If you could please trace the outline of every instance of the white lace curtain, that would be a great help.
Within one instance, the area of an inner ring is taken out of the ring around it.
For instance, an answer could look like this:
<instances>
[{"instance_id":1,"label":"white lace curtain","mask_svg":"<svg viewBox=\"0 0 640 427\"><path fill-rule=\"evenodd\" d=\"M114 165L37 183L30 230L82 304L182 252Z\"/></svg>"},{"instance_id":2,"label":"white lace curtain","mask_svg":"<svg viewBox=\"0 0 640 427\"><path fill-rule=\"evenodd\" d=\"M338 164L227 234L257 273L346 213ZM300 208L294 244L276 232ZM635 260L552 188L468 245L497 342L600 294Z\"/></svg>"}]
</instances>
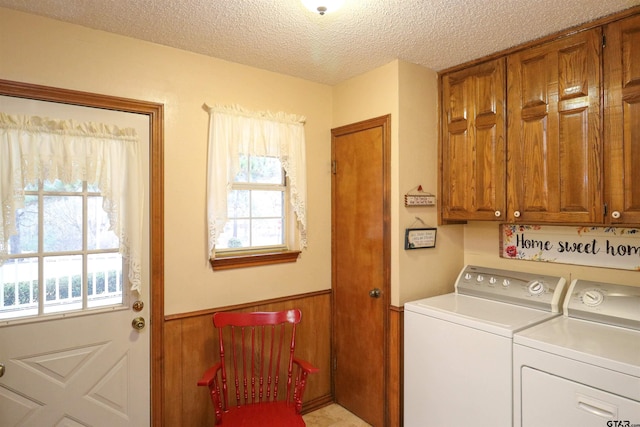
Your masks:
<instances>
[{"instance_id":1,"label":"white lace curtain","mask_svg":"<svg viewBox=\"0 0 640 427\"><path fill-rule=\"evenodd\" d=\"M209 127L207 194L208 240L209 259L215 258L215 243L227 221L227 196L234 178L239 170L239 155L244 154L276 157L280 160L288 179L290 203L297 220L301 248L307 247L306 229L306 163L305 156L304 117L286 113L254 112L248 111L238 106L212 107L204 105L210 116Z\"/></svg>"},{"instance_id":2,"label":"white lace curtain","mask_svg":"<svg viewBox=\"0 0 640 427\"><path fill-rule=\"evenodd\" d=\"M16 210L24 206L24 189L26 185L46 180L53 181L57 179L66 182L85 181L99 188L103 197L103 209L108 215L111 228L119 239L121 255L128 261L128 277L132 290L141 291L141 259L144 193L141 150L135 129L95 123L81 123L70 120L56 120L33 116L11 115L0 113L0 221L0 265L7 255L9 237L17 233L15 221Z\"/></svg>"}]
</instances>

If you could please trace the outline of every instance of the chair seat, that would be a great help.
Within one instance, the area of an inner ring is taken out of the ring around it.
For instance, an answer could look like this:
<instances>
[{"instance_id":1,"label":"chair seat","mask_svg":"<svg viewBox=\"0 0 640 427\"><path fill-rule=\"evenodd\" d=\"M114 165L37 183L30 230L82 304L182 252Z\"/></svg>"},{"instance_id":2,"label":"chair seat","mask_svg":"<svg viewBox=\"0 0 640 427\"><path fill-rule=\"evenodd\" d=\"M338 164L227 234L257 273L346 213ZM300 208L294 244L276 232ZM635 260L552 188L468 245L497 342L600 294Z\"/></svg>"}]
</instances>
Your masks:
<instances>
[{"instance_id":1,"label":"chair seat","mask_svg":"<svg viewBox=\"0 0 640 427\"><path fill-rule=\"evenodd\" d=\"M306 425L301 415L297 414L293 405L282 401L274 402L253 404L230 408L228 411L223 414L221 426L236 427L303 427Z\"/></svg>"}]
</instances>

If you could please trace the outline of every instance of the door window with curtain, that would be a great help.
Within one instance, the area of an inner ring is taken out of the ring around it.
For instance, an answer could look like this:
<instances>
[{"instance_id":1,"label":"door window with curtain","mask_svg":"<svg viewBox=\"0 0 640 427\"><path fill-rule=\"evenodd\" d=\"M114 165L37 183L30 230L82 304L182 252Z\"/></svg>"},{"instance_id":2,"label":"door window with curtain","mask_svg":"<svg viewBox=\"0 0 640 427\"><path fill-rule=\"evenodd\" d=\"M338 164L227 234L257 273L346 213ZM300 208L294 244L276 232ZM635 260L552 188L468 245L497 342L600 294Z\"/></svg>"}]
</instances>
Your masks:
<instances>
[{"instance_id":1,"label":"door window with curtain","mask_svg":"<svg viewBox=\"0 0 640 427\"><path fill-rule=\"evenodd\" d=\"M253 112L237 107L205 107L210 115L208 155L208 178L207 189L209 244L209 258L216 269L215 259L248 256L298 251L306 246L306 173L304 127L304 117L283 113Z\"/></svg>"},{"instance_id":2,"label":"door window with curtain","mask_svg":"<svg viewBox=\"0 0 640 427\"><path fill-rule=\"evenodd\" d=\"M81 123L74 121L0 113L0 297L0 320L26 319L61 313L65 315L103 308L111 309L123 306L124 285L139 291L140 285L143 206L144 201L140 146L134 129L96 123Z\"/></svg>"}]
</instances>

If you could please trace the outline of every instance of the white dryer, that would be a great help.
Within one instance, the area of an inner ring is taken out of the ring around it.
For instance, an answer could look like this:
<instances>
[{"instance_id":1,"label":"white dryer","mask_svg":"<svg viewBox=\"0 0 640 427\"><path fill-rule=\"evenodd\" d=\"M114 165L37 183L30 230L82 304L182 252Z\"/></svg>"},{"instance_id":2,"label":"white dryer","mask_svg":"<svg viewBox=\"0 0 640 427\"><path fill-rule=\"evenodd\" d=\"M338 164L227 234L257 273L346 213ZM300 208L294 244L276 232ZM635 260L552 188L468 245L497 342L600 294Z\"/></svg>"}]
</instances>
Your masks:
<instances>
[{"instance_id":1,"label":"white dryer","mask_svg":"<svg viewBox=\"0 0 640 427\"><path fill-rule=\"evenodd\" d=\"M514 426L519 427L560 426L601 427L640 426L640 287L627 286L580 280L574 280L570 285L564 304L564 312L562 316L515 334L514 339Z\"/></svg>"},{"instance_id":2,"label":"white dryer","mask_svg":"<svg viewBox=\"0 0 640 427\"><path fill-rule=\"evenodd\" d=\"M565 283L564 278L473 266L465 266L456 280L454 293L447 294L406 303L404 307L404 427L507 427L512 425L512 372L512 339L515 332L560 315L560 302Z\"/></svg>"}]
</instances>

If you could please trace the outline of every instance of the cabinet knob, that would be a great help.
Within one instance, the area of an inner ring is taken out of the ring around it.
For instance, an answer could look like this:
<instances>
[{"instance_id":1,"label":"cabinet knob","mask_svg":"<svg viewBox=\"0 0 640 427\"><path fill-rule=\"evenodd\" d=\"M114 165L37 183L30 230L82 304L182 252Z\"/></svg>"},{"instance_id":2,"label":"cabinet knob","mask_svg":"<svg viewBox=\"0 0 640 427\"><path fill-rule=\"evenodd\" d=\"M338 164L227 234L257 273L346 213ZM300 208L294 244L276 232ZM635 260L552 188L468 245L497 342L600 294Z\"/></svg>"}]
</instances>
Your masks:
<instances>
[{"instance_id":1,"label":"cabinet knob","mask_svg":"<svg viewBox=\"0 0 640 427\"><path fill-rule=\"evenodd\" d=\"M515 218L519 218L521 215L520 211L514 211L513 215Z\"/></svg>"},{"instance_id":2,"label":"cabinet knob","mask_svg":"<svg viewBox=\"0 0 640 427\"><path fill-rule=\"evenodd\" d=\"M497 217L500 217L501 215L501 211L497 210L496 210L494 214L496 218Z\"/></svg>"},{"instance_id":3,"label":"cabinet knob","mask_svg":"<svg viewBox=\"0 0 640 427\"><path fill-rule=\"evenodd\" d=\"M622 216L621 215L619 211L613 211L611 214L612 218L617 219L618 219Z\"/></svg>"}]
</instances>

